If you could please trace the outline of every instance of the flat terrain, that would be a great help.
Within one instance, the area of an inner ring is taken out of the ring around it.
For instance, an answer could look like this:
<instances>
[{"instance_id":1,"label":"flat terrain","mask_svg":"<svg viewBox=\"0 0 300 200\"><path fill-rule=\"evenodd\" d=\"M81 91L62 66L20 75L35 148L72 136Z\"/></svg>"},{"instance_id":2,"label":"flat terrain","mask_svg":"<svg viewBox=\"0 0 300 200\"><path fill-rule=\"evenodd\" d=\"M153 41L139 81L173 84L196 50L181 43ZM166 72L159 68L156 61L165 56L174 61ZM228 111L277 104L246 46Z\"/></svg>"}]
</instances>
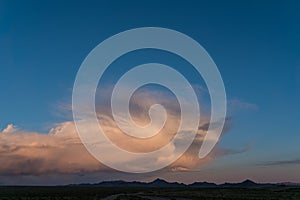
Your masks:
<instances>
[{"instance_id":1,"label":"flat terrain","mask_svg":"<svg viewBox=\"0 0 300 200\"><path fill-rule=\"evenodd\" d=\"M36 200L40 199L45 200L67 200L72 199L85 200L94 199L92 200L103 199L109 200L116 199L131 199L144 200L151 199L158 200L177 199L181 200L186 199L198 199L221 200L227 200L232 199L237 200L268 199L280 199L284 200L295 199L300 199L300 187L283 187L261 188L143 188L139 187L135 188L131 187L94 187L72 186L65 186L63 187L0 187L0 200L8 200L12 199L19 200Z\"/></svg>"}]
</instances>

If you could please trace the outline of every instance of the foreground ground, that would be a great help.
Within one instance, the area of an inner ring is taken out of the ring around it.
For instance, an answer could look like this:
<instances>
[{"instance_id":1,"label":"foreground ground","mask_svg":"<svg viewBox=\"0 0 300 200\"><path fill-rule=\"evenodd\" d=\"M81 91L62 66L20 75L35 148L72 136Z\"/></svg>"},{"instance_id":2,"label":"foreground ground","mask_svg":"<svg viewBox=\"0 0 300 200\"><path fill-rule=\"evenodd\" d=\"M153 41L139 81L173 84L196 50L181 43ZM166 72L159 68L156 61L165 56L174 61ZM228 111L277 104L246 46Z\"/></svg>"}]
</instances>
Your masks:
<instances>
[{"instance_id":1,"label":"foreground ground","mask_svg":"<svg viewBox=\"0 0 300 200\"><path fill-rule=\"evenodd\" d=\"M232 199L237 200L268 199L280 199L287 200L291 199L300 200L300 187L284 187L262 188L133 188L119 187L115 188L101 187L0 187L0 200L8 200L12 199L21 200L36 200L40 199L47 200L60 200L62 199L67 200L72 199L76 200L101 199L111 200L116 199L134 199L141 200L152 199L156 200L179 199L192 199L227 200Z\"/></svg>"}]
</instances>

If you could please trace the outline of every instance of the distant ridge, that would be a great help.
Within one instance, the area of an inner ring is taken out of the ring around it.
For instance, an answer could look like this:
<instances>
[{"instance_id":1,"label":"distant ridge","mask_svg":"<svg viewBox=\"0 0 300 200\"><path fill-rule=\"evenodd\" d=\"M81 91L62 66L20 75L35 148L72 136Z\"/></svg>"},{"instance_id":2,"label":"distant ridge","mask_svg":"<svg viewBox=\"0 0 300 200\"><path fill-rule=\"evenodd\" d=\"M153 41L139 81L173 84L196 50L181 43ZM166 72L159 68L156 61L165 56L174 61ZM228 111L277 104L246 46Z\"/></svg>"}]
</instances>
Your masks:
<instances>
[{"instance_id":1,"label":"distant ridge","mask_svg":"<svg viewBox=\"0 0 300 200\"><path fill-rule=\"evenodd\" d=\"M253 181L248 179L240 183L226 183L218 185L218 186L223 187L247 187L245 188L254 187L270 187L275 186L278 184L273 184L269 183L265 184L260 183L256 183Z\"/></svg>"},{"instance_id":2,"label":"distant ridge","mask_svg":"<svg viewBox=\"0 0 300 200\"><path fill-rule=\"evenodd\" d=\"M73 184L69 186L77 186L98 187L164 187L168 188L187 187L204 188L229 187L246 188L261 187L265 187L284 186L300 186L300 184L296 183L292 183L288 182L275 184L269 183L256 183L253 181L248 179L242 182L238 183L230 183L218 184L206 182L195 182L191 184L187 184L175 182L168 182L162 179L155 179L154 181L150 182L143 182L135 181L129 182L120 180L114 181L105 181L93 184Z\"/></svg>"}]
</instances>

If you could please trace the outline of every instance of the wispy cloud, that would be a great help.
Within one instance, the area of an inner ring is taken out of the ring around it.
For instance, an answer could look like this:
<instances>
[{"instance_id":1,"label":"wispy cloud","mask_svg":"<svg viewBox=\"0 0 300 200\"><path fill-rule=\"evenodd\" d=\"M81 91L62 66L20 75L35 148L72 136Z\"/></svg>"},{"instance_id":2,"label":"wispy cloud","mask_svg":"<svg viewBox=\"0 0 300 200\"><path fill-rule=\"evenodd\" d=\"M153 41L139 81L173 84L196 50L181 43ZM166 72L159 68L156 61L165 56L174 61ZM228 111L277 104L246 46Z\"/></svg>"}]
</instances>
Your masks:
<instances>
[{"instance_id":1,"label":"wispy cloud","mask_svg":"<svg viewBox=\"0 0 300 200\"><path fill-rule=\"evenodd\" d=\"M269 166L278 166L293 165L300 165L300 159L295 159L291 160L284 160L272 161L261 163L258 165Z\"/></svg>"},{"instance_id":2,"label":"wispy cloud","mask_svg":"<svg viewBox=\"0 0 300 200\"><path fill-rule=\"evenodd\" d=\"M254 111L258 109L258 106L256 104L247 102L239 99L230 99L230 101L229 99L227 103L228 109L228 110L232 112L237 111L250 110L254 110Z\"/></svg>"}]
</instances>

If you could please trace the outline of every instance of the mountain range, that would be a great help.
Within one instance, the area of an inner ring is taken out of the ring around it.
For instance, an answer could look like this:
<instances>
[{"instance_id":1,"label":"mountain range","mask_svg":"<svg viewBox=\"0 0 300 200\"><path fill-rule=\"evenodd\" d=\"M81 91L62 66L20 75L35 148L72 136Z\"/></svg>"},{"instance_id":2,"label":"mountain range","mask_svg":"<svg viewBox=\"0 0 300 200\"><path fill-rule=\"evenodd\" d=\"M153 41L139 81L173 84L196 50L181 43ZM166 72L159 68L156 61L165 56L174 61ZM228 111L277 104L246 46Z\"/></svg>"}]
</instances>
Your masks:
<instances>
[{"instance_id":1,"label":"mountain range","mask_svg":"<svg viewBox=\"0 0 300 200\"><path fill-rule=\"evenodd\" d=\"M294 183L288 182L272 184L274 183L257 183L248 179L242 182L238 183L230 183L218 184L206 182L195 182L191 184L187 184L175 182L168 182L162 179L157 179L151 182L143 182L135 181L129 182L120 180L114 181L105 181L97 183L91 184L88 183L73 185L70 186L81 186L102 187L164 187L168 188L175 187L194 187L203 188L230 187L246 188L255 187L264 187L285 186L300 186L300 183Z\"/></svg>"}]
</instances>

